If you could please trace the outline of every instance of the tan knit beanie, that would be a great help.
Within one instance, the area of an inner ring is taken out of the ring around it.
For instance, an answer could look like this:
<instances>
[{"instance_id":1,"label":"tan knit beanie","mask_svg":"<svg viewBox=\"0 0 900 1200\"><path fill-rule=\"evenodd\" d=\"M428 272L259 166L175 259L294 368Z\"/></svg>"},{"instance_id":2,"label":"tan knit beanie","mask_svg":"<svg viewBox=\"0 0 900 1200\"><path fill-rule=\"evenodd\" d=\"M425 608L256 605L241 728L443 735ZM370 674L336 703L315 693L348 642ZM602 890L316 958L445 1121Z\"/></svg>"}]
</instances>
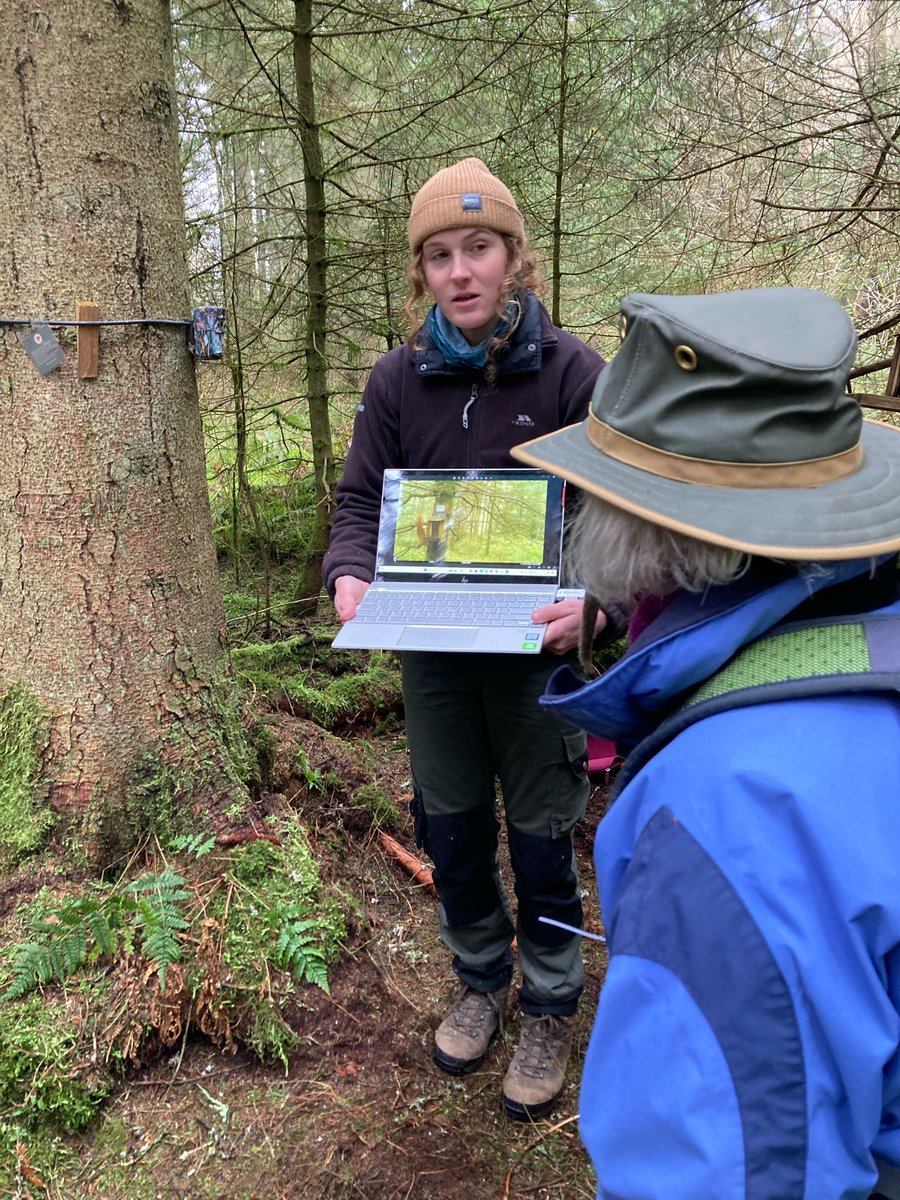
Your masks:
<instances>
[{"instance_id":1,"label":"tan knit beanie","mask_svg":"<svg viewBox=\"0 0 900 1200\"><path fill-rule=\"evenodd\" d=\"M484 162L476 157L469 157L432 175L422 186L414 197L408 224L409 249L414 254L428 236L441 230L470 226L482 227L524 238L524 223L513 196L504 184L488 170Z\"/></svg>"}]
</instances>

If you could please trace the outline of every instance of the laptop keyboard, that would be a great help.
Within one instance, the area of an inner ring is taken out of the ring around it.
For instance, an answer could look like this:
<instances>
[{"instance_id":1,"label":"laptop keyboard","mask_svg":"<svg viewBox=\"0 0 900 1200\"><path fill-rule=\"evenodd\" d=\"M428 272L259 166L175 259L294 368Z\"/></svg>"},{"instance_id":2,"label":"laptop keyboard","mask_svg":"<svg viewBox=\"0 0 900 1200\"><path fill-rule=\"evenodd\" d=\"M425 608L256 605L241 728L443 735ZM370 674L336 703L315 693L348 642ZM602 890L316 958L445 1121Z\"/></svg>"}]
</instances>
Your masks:
<instances>
[{"instance_id":1,"label":"laptop keyboard","mask_svg":"<svg viewBox=\"0 0 900 1200\"><path fill-rule=\"evenodd\" d=\"M554 602L555 589L544 596L519 596L501 593L479 593L441 592L433 590L381 593L376 589L369 589L354 619L361 623L406 624L421 622L430 625L476 627L517 627L540 630L532 625L531 615L535 609Z\"/></svg>"}]
</instances>

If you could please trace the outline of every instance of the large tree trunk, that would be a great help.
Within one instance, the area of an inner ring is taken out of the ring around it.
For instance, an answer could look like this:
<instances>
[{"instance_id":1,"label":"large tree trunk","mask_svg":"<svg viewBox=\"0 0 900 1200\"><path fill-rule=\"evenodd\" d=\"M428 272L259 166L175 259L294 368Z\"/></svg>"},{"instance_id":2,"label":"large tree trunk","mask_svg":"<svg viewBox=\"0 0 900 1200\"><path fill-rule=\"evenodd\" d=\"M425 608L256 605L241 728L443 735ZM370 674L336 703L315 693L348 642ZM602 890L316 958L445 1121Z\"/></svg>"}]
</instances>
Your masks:
<instances>
[{"instance_id":1,"label":"large tree trunk","mask_svg":"<svg viewBox=\"0 0 900 1200\"><path fill-rule=\"evenodd\" d=\"M102 328L98 376L80 381L76 372L75 330L58 330L67 356L63 367L41 378L8 327L0 326L0 690L17 680L31 687L51 716L43 765L49 798L57 809L120 798L149 751L200 765L213 786L227 791L230 773L216 729L212 682L225 662L222 612L213 551L194 370L182 326ZM102 318L189 317L170 24L167 0L56 0L42 12L26 0L7 0L0 29L0 223L0 316L72 319L77 299L97 302Z\"/></svg>"}]
</instances>

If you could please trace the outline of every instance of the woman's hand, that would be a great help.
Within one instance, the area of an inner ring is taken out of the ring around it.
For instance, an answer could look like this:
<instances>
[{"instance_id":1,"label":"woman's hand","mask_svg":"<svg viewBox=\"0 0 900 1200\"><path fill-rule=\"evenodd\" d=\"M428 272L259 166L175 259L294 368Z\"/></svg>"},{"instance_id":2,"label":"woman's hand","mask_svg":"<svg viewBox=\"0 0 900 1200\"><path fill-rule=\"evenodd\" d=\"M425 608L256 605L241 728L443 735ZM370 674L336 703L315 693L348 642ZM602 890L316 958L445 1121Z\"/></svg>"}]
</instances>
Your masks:
<instances>
[{"instance_id":1,"label":"woman's hand","mask_svg":"<svg viewBox=\"0 0 900 1200\"><path fill-rule=\"evenodd\" d=\"M579 599L565 599L535 610L531 620L536 624L546 624L547 628L542 645L542 649L561 655L578 646L584 601ZM598 611L595 627L595 636L605 628L607 621L606 615L602 611Z\"/></svg>"},{"instance_id":2,"label":"woman's hand","mask_svg":"<svg viewBox=\"0 0 900 1200\"><path fill-rule=\"evenodd\" d=\"M345 575L337 578L335 582L335 590L334 605L339 619L343 623L353 618L359 604L369 587L369 583L353 576Z\"/></svg>"}]
</instances>

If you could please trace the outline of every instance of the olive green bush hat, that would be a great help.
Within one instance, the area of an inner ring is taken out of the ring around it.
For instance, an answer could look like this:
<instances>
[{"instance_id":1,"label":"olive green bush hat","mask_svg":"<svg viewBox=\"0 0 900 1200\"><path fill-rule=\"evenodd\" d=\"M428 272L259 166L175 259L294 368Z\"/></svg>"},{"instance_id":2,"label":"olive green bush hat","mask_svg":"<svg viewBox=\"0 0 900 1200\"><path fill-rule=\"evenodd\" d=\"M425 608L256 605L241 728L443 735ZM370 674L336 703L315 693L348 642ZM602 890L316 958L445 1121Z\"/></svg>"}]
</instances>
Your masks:
<instances>
[{"instance_id":1,"label":"olive green bush hat","mask_svg":"<svg viewBox=\"0 0 900 1200\"><path fill-rule=\"evenodd\" d=\"M864 557L900 549L900 428L863 419L858 402L844 390L856 351L856 336L850 319L836 300L806 289L776 288L700 296L668 296L634 293L621 302L621 348L597 379L587 420L513 448L513 457L561 476L587 491L652 522L702 540L773 558L823 560Z\"/></svg>"}]
</instances>

